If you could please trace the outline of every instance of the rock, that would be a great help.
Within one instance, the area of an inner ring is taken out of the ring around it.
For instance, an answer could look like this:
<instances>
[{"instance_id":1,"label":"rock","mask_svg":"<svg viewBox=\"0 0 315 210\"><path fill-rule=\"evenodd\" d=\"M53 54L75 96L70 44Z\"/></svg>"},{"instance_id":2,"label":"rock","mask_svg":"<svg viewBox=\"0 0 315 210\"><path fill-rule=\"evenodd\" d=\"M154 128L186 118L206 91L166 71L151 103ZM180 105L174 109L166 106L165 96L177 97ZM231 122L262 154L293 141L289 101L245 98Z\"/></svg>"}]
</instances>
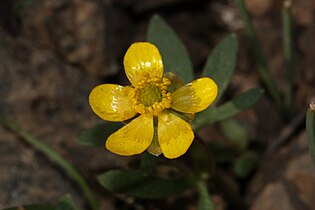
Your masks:
<instances>
[{"instance_id":1,"label":"rock","mask_svg":"<svg viewBox=\"0 0 315 210\"><path fill-rule=\"evenodd\" d=\"M80 65L89 73L93 75L107 75L112 74L111 69L106 68L105 60L106 58L105 52L106 42L106 31L104 7L105 6L98 1L82 0L50 0L46 1L36 1L28 7L26 9L22 16L24 30L27 36L37 44L50 48L56 53L64 57L67 61L76 65Z\"/></svg>"},{"instance_id":2,"label":"rock","mask_svg":"<svg viewBox=\"0 0 315 210\"><path fill-rule=\"evenodd\" d=\"M313 28L312 28L305 30L299 37L298 42L298 46L301 51L302 55L304 59L305 65L306 63L305 68L302 72L303 74L301 75L303 79L304 80L311 83L311 82L315 81L315 72L312 67L315 65L314 56L315 56L315 52L312 46L314 46L315 44L315 42L313 38L315 35L315 29Z\"/></svg>"},{"instance_id":3,"label":"rock","mask_svg":"<svg viewBox=\"0 0 315 210\"><path fill-rule=\"evenodd\" d=\"M312 210L315 204L314 198L315 194L315 168L308 152L306 133L302 132L299 136L271 157L263 161L261 168L255 176L249 186L247 197L249 203L253 203L250 209L253 210L267 209L276 210L280 209L293 210Z\"/></svg>"},{"instance_id":4,"label":"rock","mask_svg":"<svg viewBox=\"0 0 315 210\"><path fill-rule=\"evenodd\" d=\"M128 8L132 10L137 13L141 13L148 12L151 10L156 10L158 9L165 8L180 7L191 4L194 4L199 1L201 3L204 1L202 0L154 0L146 1L148 0L115 0L115 4Z\"/></svg>"},{"instance_id":5,"label":"rock","mask_svg":"<svg viewBox=\"0 0 315 210\"><path fill-rule=\"evenodd\" d=\"M38 48L23 37L12 38L5 32L0 29L0 96L1 114L5 114L8 119L15 122L57 151L77 168L91 185L99 186L95 177L101 173L99 168L125 167L129 158L120 158L108 152L103 148L91 148L78 144L76 136L79 132L100 122L90 109L88 102L88 95L91 89L100 82L94 78L65 62L49 50ZM56 166L43 155L35 150L18 137L0 125L0 209L8 206L35 203L56 203L60 197L67 193L72 194L79 205L83 207L85 201L77 185L73 184L73 180L64 174L63 170ZM97 188L101 192L95 193L102 195L106 201L105 189Z\"/></svg>"},{"instance_id":6,"label":"rock","mask_svg":"<svg viewBox=\"0 0 315 210\"><path fill-rule=\"evenodd\" d=\"M83 205L83 201L79 194L74 190L72 185L67 178L66 178L57 170L53 170L47 159L37 152L36 152L30 147L25 147L17 137L0 126L1 137L0 142L0 151L1 155L0 162L0 208L2 209L11 206L19 206L23 204L56 204L59 199L67 193L71 194L81 207Z\"/></svg>"},{"instance_id":7,"label":"rock","mask_svg":"<svg viewBox=\"0 0 315 210\"><path fill-rule=\"evenodd\" d=\"M296 195L303 204L311 209L315 204L315 168L308 152L306 152L306 153L293 159L288 163L287 170L286 170L284 175L291 187L296 193Z\"/></svg>"},{"instance_id":8,"label":"rock","mask_svg":"<svg viewBox=\"0 0 315 210\"><path fill-rule=\"evenodd\" d=\"M256 16L261 16L268 12L274 5L274 1L272 0L263 0L265 1L257 0L245 0L245 4L250 12L252 14Z\"/></svg>"},{"instance_id":9,"label":"rock","mask_svg":"<svg viewBox=\"0 0 315 210\"><path fill-rule=\"evenodd\" d=\"M298 35L297 46L298 50L300 50L300 53L295 53L295 66L296 74L298 79L296 86L297 86L296 101L297 107L304 107L308 104L310 99L314 97L315 91L313 87L315 80L315 70L313 67L315 64L314 55L315 57L315 52L313 47L315 43L314 40L315 32L314 28L310 27L301 32L299 36Z\"/></svg>"},{"instance_id":10,"label":"rock","mask_svg":"<svg viewBox=\"0 0 315 210\"><path fill-rule=\"evenodd\" d=\"M254 205L249 209L252 210L267 210L265 209L272 210L278 210L282 209L289 210L294 210L290 201L290 198L284 186L281 182L276 182L278 183L271 183L266 186L255 201L254 200Z\"/></svg>"},{"instance_id":11,"label":"rock","mask_svg":"<svg viewBox=\"0 0 315 210\"><path fill-rule=\"evenodd\" d=\"M294 21L298 24L304 26L308 26L313 24L315 16L314 15L315 8L315 4L314 0L293 0L292 3L293 13Z\"/></svg>"}]
</instances>

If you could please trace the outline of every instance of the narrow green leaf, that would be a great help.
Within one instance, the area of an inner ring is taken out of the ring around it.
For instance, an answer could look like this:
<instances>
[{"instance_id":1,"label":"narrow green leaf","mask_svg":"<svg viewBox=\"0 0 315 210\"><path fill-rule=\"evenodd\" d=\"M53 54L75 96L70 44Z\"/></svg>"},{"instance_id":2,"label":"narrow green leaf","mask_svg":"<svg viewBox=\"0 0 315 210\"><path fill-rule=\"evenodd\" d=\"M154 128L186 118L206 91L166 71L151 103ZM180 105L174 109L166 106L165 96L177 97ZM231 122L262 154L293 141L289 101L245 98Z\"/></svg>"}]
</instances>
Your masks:
<instances>
[{"instance_id":1,"label":"narrow green leaf","mask_svg":"<svg viewBox=\"0 0 315 210\"><path fill-rule=\"evenodd\" d=\"M91 128L85 130L81 132L78 136L78 140L81 144L89 146L104 146L104 143L107 138L113 133L123 126L125 124L121 123L106 122L97 125Z\"/></svg>"},{"instance_id":2,"label":"narrow green leaf","mask_svg":"<svg viewBox=\"0 0 315 210\"><path fill-rule=\"evenodd\" d=\"M257 154L251 151L247 151L239 157L236 161L234 166L234 170L237 176L244 178L248 177L253 171L256 167L257 166L258 158Z\"/></svg>"},{"instance_id":3,"label":"narrow green leaf","mask_svg":"<svg viewBox=\"0 0 315 210\"><path fill-rule=\"evenodd\" d=\"M246 150L249 139L247 130L245 125L241 121L231 118L228 119L221 122L222 131L223 131L225 136L237 147L239 151L241 151Z\"/></svg>"},{"instance_id":4,"label":"narrow green leaf","mask_svg":"<svg viewBox=\"0 0 315 210\"><path fill-rule=\"evenodd\" d=\"M230 101L216 108L208 109L198 114L192 124L194 130L198 130L207 125L219 121L229 118L242 111L253 106L261 97L263 93L263 89L255 88L243 93Z\"/></svg>"},{"instance_id":5,"label":"narrow green leaf","mask_svg":"<svg viewBox=\"0 0 315 210\"><path fill-rule=\"evenodd\" d=\"M99 181L103 187L112 192L125 194L131 196L142 198L153 199L159 199L177 195L189 187L190 185L187 181L182 179L174 180L166 179L151 175L147 175L140 171L117 170L113 170L105 173L99 177Z\"/></svg>"},{"instance_id":6,"label":"narrow green leaf","mask_svg":"<svg viewBox=\"0 0 315 210\"><path fill-rule=\"evenodd\" d=\"M309 149L310 154L312 159L315 165L315 123L314 125L315 117L315 102L313 102L311 103L306 115L306 129L308 141Z\"/></svg>"},{"instance_id":7,"label":"narrow green leaf","mask_svg":"<svg viewBox=\"0 0 315 210\"><path fill-rule=\"evenodd\" d=\"M78 208L77 208L75 203L71 195L66 195L62 198L61 198L56 209L57 210L78 210Z\"/></svg>"},{"instance_id":8,"label":"narrow green leaf","mask_svg":"<svg viewBox=\"0 0 315 210\"><path fill-rule=\"evenodd\" d=\"M172 28L158 15L154 15L151 19L149 25L147 37L148 41L156 45L159 50L161 54L163 59L164 69L165 72L173 72L178 75L187 83L193 80L193 69L189 55L185 47Z\"/></svg>"},{"instance_id":9,"label":"narrow green leaf","mask_svg":"<svg viewBox=\"0 0 315 210\"><path fill-rule=\"evenodd\" d=\"M36 149L41 152L53 162L55 163L63 169L80 187L92 210L98 210L98 204L95 197L93 192L86 181L73 165L64 158L56 151L45 144L40 140L35 137L30 133L25 130L16 124L12 122L7 120L7 119L0 115L0 123L1 123L10 129L25 140L25 141L31 145Z\"/></svg>"},{"instance_id":10,"label":"narrow green leaf","mask_svg":"<svg viewBox=\"0 0 315 210\"><path fill-rule=\"evenodd\" d=\"M248 37L254 56L255 56L258 67L258 72L267 90L274 101L278 106L280 108L282 104L280 94L278 90L275 82L271 74L266 60L263 54L262 50L261 45L257 38L256 32L253 26L249 12L245 5L244 0L236 0L236 3L239 9L241 17L242 17L244 24L244 28L245 32Z\"/></svg>"},{"instance_id":11,"label":"narrow green leaf","mask_svg":"<svg viewBox=\"0 0 315 210\"><path fill-rule=\"evenodd\" d=\"M201 180L201 181L198 182L197 185L199 195L198 202L198 210L215 210L215 207L213 202L208 191L207 187L206 182Z\"/></svg>"},{"instance_id":12,"label":"narrow green leaf","mask_svg":"<svg viewBox=\"0 0 315 210\"><path fill-rule=\"evenodd\" d=\"M28 205L24 206L21 206L9 208L3 209L1 210L56 210L56 209L49 205Z\"/></svg>"},{"instance_id":13,"label":"narrow green leaf","mask_svg":"<svg viewBox=\"0 0 315 210\"><path fill-rule=\"evenodd\" d=\"M235 35L233 34L224 39L217 45L209 56L204 67L202 75L203 76L212 78L217 83L218 87L218 95L214 103L215 105L219 101L230 81L232 76L235 69L237 57L238 45L238 41Z\"/></svg>"}]
</instances>

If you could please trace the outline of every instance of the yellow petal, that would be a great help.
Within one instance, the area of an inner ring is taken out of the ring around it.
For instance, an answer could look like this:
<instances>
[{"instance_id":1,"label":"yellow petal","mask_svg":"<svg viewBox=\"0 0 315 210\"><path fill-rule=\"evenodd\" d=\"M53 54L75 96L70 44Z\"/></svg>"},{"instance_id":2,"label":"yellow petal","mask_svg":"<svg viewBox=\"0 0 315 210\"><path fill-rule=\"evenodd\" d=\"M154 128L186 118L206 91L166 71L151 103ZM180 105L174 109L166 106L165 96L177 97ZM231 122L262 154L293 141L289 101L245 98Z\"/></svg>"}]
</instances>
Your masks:
<instances>
[{"instance_id":1,"label":"yellow petal","mask_svg":"<svg viewBox=\"0 0 315 210\"><path fill-rule=\"evenodd\" d=\"M130 82L135 86L139 79L144 76L148 78L151 78L155 76L162 77L163 73L163 65L161 56L157 48L153 44L146 42L139 42L131 45L127 51L124 58L124 64L125 72Z\"/></svg>"},{"instance_id":2,"label":"yellow petal","mask_svg":"<svg viewBox=\"0 0 315 210\"><path fill-rule=\"evenodd\" d=\"M184 154L188 149L192 142L194 138L194 134L191 127L189 123L178 117L165 111L161 113L158 117L158 138L161 149L164 156L170 159L176 158Z\"/></svg>"},{"instance_id":3,"label":"yellow petal","mask_svg":"<svg viewBox=\"0 0 315 210\"><path fill-rule=\"evenodd\" d=\"M106 148L110 151L117 154L122 155L128 156L130 155L139 154L145 151L150 145L152 141L154 133L153 122L153 116L145 115L141 115L129 123L108 137L106 144Z\"/></svg>"},{"instance_id":4,"label":"yellow petal","mask_svg":"<svg viewBox=\"0 0 315 210\"><path fill-rule=\"evenodd\" d=\"M180 112L189 113L194 113L202 111L208 107L216 98L218 92L218 88L215 82L209 78L205 77L203 78L197 79L190 83L177 89L172 95L173 100L171 107L172 108Z\"/></svg>"},{"instance_id":5,"label":"yellow petal","mask_svg":"<svg viewBox=\"0 0 315 210\"><path fill-rule=\"evenodd\" d=\"M129 119L137 113L133 111L131 103L128 97L128 94L132 87L125 87L113 84L103 84L94 88L91 92L89 96L89 102L91 106L93 111L100 117L105 120L110 121L123 121Z\"/></svg>"}]
</instances>

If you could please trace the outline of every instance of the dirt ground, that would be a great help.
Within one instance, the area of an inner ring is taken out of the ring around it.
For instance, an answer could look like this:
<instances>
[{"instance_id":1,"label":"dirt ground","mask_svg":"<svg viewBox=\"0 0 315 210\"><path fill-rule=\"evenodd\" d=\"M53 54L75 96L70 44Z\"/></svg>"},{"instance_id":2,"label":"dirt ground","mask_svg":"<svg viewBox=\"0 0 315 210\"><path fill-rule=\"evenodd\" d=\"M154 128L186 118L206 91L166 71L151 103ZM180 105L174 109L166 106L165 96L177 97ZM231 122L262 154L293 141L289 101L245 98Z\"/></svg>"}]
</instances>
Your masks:
<instances>
[{"instance_id":1,"label":"dirt ground","mask_svg":"<svg viewBox=\"0 0 315 210\"><path fill-rule=\"evenodd\" d=\"M234 0L149 0L1 0L0 5L0 112L41 139L70 161L88 180L101 202L101 210L112 210L119 209L125 199L119 199L100 187L95 176L109 169L126 167L130 160L137 157L120 157L110 153L103 148L90 148L78 144L76 136L82 130L101 122L91 111L87 98L92 88L101 83L112 83L127 84L122 62L125 51L132 42L145 40L146 31L150 17L154 14L160 14L176 31L187 47L197 75L204 64L207 56L218 42L230 33L236 33L240 44L237 68L223 101L253 87L261 86L255 62L244 33L244 27ZM315 97L315 26L315 0L293 0L294 34L294 86L295 96L294 105L300 118L295 125L283 118L276 109L267 95L252 109L236 116L248 126L252 145L259 145L260 152L284 135L284 143L267 157L262 158L257 170L245 184L234 177L230 177L237 189L241 189L250 210L313 210L315 205L315 171L308 154L303 114L309 101ZM82 207L86 205L81 192L76 184L61 170L11 132L0 125L0 209L10 206L34 203L55 203L63 195L69 192ZM282 45L281 0L246 0L247 5L250 11L272 73L280 89L285 89L285 82ZM185 200L182 210L196 210L196 197L193 191L181 196L163 201L135 201L144 209L152 210L163 209L178 209L177 205ZM215 125L202 131L210 140L212 136L220 136L220 130L214 129ZM225 201L220 195L214 195L219 209L224 209ZM284 134L288 130L293 132L288 137ZM131 204L129 209L138 209Z\"/></svg>"}]
</instances>

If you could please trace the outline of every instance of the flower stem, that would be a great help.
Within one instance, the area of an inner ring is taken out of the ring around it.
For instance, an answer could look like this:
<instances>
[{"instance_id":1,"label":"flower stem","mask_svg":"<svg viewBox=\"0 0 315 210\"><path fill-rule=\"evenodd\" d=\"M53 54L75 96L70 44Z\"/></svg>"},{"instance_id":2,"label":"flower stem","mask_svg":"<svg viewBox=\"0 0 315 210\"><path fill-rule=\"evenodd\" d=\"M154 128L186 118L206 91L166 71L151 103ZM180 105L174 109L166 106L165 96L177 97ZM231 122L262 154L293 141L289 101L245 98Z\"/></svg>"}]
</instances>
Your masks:
<instances>
[{"instance_id":1,"label":"flower stem","mask_svg":"<svg viewBox=\"0 0 315 210\"><path fill-rule=\"evenodd\" d=\"M244 210L246 206L243 200L239 195L239 192L235 188L226 175L221 172L216 167L214 158L212 153L207 144L201 139L197 135L198 144L202 146L204 150L199 149L200 153L204 152L206 156L202 156L207 165L208 163L208 167L204 167L204 171L197 176L196 175L192 178L194 181L199 193L198 210L210 210L215 209L213 203L211 206L212 201L207 188L207 181L216 186L216 187L229 202L233 209L238 210ZM202 203L208 203L202 209ZM202 161L200 158L196 160Z\"/></svg>"},{"instance_id":2,"label":"flower stem","mask_svg":"<svg viewBox=\"0 0 315 210\"><path fill-rule=\"evenodd\" d=\"M306 114L306 129L308 142L310 154L312 159L315 165L315 123L314 125L315 117L315 101L312 101L310 105Z\"/></svg>"},{"instance_id":3,"label":"flower stem","mask_svg":"<svg viewBox=\"0 0 315 210\"><path fill-rule=\"evenodd\" d=\"M199 195L198 204L198 210L215 210L215 207L210 195L208 189L206 181L200 179L200 180L197 181L196 184L198 191Z\"/></svg>"},{"instance_id":4,"label":"flower stem","mask_svg":"<svg viewBox=\"0 0 315 210\"><path fill-rule=\"evenodd\" d=\"M94 195L88 184L79 172L75 169L73 165L72 165L57 152L45 144L40 140L36 138L31 134L16 124L10 121L9 121L2 116L0 114L0 123L12 130L15 133L21 137L28 143L41 152L47 156L50 160L54 162L62 168L67 172L69 176L73 178L81 188L87 200L89 205L92 210L97 210L99 209Z\"/></svg>"},{"instance_id":5,"label":"flower stem","mask_svg":"<svg viewBox=\"0 0 315 210\"><path fill-rule=\"evenodd\" d=\"M284 50L284 55L286 74L287 86L285 94L284 103L287 114L290 119L293 115L294 108L293 101L293 45L293 38L292 21L291 0L285 0L283 4L282 12L283 32L284 40L283 38L284 44L283 42Z\"/></svg>"},{"instance_id":6,"label":"flower stem","mask_svg":"<svg viewBox=\"0 0 315 210\"><path fill-rule=\"evenodd\" d=\"M212 183L216 185L217 189L219 189L228 202L229 200L230 206L232 206L234 210L242 210L247 209L247 208L240 194L233 184L226 175L218 170L217 170L213 177L212 178Z\"/></svg>"},{"instance_id":7,"label":"flower stem","mask_svg":"<svg viewBox=\"0 0 315 210\"><path fill-rule=\"evenodd\" d=\"M244 22L245 28L245 33L246 33L248 37L255 57L258 65L258 72L264 84L270 95L278 107L281 107L281 98L277 88L268 68L268 66L266 60L263 55L260 43L258 41L256 33L253 27L249 12L248 11L245 5L243 0L236 0L239 10L240 10L240 14Z\"/></svg>"},{"instance_id":8,"label":"flower stem","mask_svg":"<svg viewBox=\"0 0 315 210\"><path fill-rule=\"evenodd\" d=\"M158 157L156 157L150 154L147 151L142 154L141 159L140 167L144 172L148 173L152 173L152 172L154 168L157 163Z\"/></svg>"}]
</instances>

